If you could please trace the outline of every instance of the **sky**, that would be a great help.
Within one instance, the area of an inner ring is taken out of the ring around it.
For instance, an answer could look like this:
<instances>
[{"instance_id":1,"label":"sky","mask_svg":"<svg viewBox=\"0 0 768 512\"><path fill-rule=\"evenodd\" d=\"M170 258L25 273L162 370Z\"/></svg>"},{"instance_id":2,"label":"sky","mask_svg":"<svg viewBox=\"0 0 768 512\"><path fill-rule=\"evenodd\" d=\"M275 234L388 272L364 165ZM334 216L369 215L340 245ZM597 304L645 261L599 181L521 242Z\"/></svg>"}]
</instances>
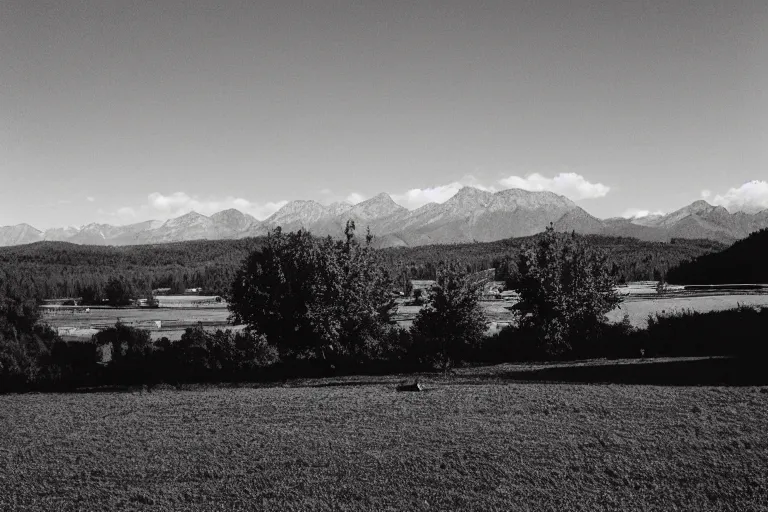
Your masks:
<instances>
[{"instance_id":1,"label":"sky","mask_svg":"<svg viewBox=\"0 0 768 512\"><path fill-rule=\"evenodd\" d=\"M768 4L765 0L459 1L349 0L297 1L2 0L0 14L0 226L26 222L40 229L97 222L120 224L171 217L194 209L206 215L232 206L263 219L289 200L359 201L385 191L406 208L446 199L464 184L495 191L510 187L557 191L600 218L672 211L701 198L734 211L768 209Z\"/></svg>"}]
</instances>

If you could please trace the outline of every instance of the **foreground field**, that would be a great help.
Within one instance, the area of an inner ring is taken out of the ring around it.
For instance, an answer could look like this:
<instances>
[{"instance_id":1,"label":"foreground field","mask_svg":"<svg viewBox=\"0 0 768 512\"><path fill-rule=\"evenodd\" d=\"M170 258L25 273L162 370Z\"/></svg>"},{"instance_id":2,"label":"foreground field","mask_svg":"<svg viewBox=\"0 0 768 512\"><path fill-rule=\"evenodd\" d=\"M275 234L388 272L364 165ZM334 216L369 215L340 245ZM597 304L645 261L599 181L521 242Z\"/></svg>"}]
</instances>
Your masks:
<instances>
[{"instance_id":1,"label":"foreground field","mask_svg":"<svg viewBox=\"0 0 768 512\"><path fill-rule=\"evenodd\" d=\"M470 370L453 377L427 377L425 393L396 393L397 378L354 378L297 382L278 387L177 390L167 389L146 393L35 394L0 396L0 510L106 510L110 509L189 510L765 510L768 499L768 393L761 387L678 387L525 383L504 377L539 371L533 367L501 366L489 377Z\"/></svg>"}]
</instances>

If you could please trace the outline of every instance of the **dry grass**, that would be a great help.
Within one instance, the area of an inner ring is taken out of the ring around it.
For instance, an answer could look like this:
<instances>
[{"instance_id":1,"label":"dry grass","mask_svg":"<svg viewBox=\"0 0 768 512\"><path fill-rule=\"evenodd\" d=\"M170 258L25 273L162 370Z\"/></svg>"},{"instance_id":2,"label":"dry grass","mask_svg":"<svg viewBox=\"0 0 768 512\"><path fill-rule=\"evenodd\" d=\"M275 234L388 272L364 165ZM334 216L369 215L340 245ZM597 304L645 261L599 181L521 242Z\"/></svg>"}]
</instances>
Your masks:
<instances>
[{"instance_id":1,"label":"dry grass","mask_svg":"<svg viewBox=\"0 0 768 512\"><path fill-rule=\"evenodd\" d=\"M629 315L631 324L643 328L647 326L648 315L688 311L704 312L719 311L737 308L739 305L750 306L768 307L768 294L734 294L732 295L722 295L687 297L667 298L663 297L626 301L621 306L608 314L608 318L613 321L620 321L625 314Z\"/></svg>"},{"instance_id":2,"label":"dry grass","mask_svg":"<svg viewBox=\"0 0 768 512\"><path fill-rule=\"evenodd\" d=\"M204 322L211 330L231 328L227 323L229 312L226 307L206 308L112 309L95 309L88 313L60 313L56 315L48 314L42 319L53 327L76 327L84 329L94 325L113 325L119 319L125 322L135 322L143 328L149 329L153 339L167 337L172 340L179 340L187 326L192 326L199 322ZM657 313L690 310L703 312L730 309L743 305L768 307L768 294L745 294L741 295L729 295L663 298L654 297L629 300L607 315L611 321L620 321L627 313L633 326L646 327L648 315ZM490 321L506 323L513 321L513 315L507 308L513 305L514 301L484 301L480 303ZM401 326L408 327L422 306L407 306L400 304L395 318ZM163 321L163 330L153 329L151 322L158 320ZM75 335L88 340L94 332L83 332Z\"/></svg>"},{"instance_id":3,"label":"dry grass","mask_svg":"<svg viewBox=\"0 0 768 512\"><path fill-rule=\"evenodd\" d=\"M228 323L229 312L225 307L211 308L168 308L146 309L131 308L109 309L92 309L89 313L79 312L74 314L70 311L54 314L47 312L43 317L43 321L53 327L74 327L82 329L87 329L93 326L102 326L113 325L119 320L128 323L134 323L139 327L149 330L153 339L167 337L172 340L179 340L187 326L193 326L198 322L214 325L209 326L211 330L233 328ZM89 332L84 331L78 335L84 339L89 339L97 331ZM164 329L158 330L150 325L155 321L161 321Z\"/></svg>"},{"instance_id":4,"label":"dry grass","mask_svg":"<svg viewBox=\"0 0 768 512\"><path fill-rule=\"evenodd\" d=\"M513 383L478 378L476 369L451 378L422 378L428 390L421 393L396 393L397 378L354 378L297 382L281 387L164 390L147 393L36 394L0 396L0 510L12 510L444 510L766 510L768 492L768 394L760 387L725 388Z\"/></svg>"}]
</instances>

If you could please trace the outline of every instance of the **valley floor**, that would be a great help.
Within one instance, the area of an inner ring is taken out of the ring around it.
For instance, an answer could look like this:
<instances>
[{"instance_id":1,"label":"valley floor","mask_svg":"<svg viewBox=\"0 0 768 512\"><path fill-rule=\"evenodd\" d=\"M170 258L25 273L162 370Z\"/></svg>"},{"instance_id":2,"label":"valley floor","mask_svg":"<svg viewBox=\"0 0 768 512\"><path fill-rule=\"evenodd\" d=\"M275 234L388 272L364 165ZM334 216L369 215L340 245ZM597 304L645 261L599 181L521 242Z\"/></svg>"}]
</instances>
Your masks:
<instances>
[{"instance_id":1,"label":"valley floor","mask_svg":"<svg viewBox=\"0 0 768 512\"><path fill-rule=\"evenodd\" d=\"M768 495L768 387L711 387L525 382L524 375L536 376L543 370L572 370L590 363L567 365L510 365L462 370L452 376L424 375L425 392L397 393L394 387L406 377L358 377L297 381L274 387L163 388L150 392L0 395L0 509L5 510L442 510L766 510ZM675 360L679 363L720 364L721 360ZM673 364L661 360L634 364Z\"/></svg>"},{"instance_id":2,"label":"valley floor","mask_svg":"<svg viewBox=\"0 0 768 512\"><path fill-rule=\"evenodd\" d=\"M126 309L92 309L88 314L82 309L55 308L45 309L43 320L56 329L67 339L88 339L100 329L114 325L119 320L134 326L150 330L153 339L167 338L178 341L186 328L201 324L209 330L234 328L228 321L229 313L225 304L217 307L188 308ZM608 319L617 323L627 314L631 324L637 327L645 327L649 315L665 312L697 311L702 312L730 309L740 305L768 307L768 293L697 293L687 295L679 294L675 296L643 296L627 297L621 306L608 314ZM482 306L490 322L490 332L494 332L513 321L513 316L509 308L514 304L514 300L481 301ZM401 300L394 318L402 327L408 327L421 307L409 305Z\"/></svg>"}]
</instances>

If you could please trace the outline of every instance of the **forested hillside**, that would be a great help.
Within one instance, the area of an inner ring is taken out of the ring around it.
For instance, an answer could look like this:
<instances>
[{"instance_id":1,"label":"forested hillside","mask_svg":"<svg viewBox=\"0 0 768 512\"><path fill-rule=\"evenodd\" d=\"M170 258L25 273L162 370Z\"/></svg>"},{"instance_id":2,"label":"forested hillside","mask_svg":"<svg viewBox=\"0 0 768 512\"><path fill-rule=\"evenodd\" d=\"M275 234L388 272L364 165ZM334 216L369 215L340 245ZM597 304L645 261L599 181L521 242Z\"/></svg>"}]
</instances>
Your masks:
<instances>
[{"instance_id":1,"label":"forested hillside","mask_svg":"<svg viewBox=\"0 0 768 512\"><path fill-rule=\"evenodd\" d=\"M467 265L470 270L475 271L491 268L497 268L496 278L502 280L515 275L517 258L521 248L536 237L508 238L497 242L448 245L435 245L407 248L384 249L385 258L392 268L407 268L411 279L433 279L437 265L441 260L456 259ZM606 251L612 264L613 270L621 281L649 280L662 278L669 269L683 262L711 252L724 249L726 245L709 240L673 239L670 243L641 241L635 238L613 237L598 235L583 235L589 243Z\"/></svg>"},{"instance_id":2,"label":"forested hillside","mask_svg":"<svg viewBox=\"0 0 768 512\"><path fill-rule=\"evenodd\" d=\"M669 271L668 276L668 282L678 284L761 284L768 283L768 229L763 229L721 251L703 255L689 262L684 262Z\"/></svg>"},{"instance_id":3,"label":"forested hillside","mask_svg":"<svg viewBox=\"0 0 768 512\"><path fill-rule=\"evenodd\" d=\"M260 238L248 238L239 240L193 241L167 244L127 246L123 247L77 245L63 242L42 242L21 246L0 248L0 273L4 273L28 294L41 298L80 296L85 288L91 287L100 296L109 280L116 277L121 279L135 296L147 294L154 288L168 287L177 293L188 287L203 287L206 293L221 294L228 290L233 278L243 259L262 243Z\"/></svg>"},{"instance_id":4,"label":"forested hillside","mask_svg":"<svg viewBox=\"0 0 768 512\"><path fill-rule=\"evenodd\" d=\"M135 296L144 296L154 288L169 287L176 293L190 287L203 287L204 293L220 295L227 293L237 270L246 256L263 243L263 238L246 238L235 240L204 240L164 244L115 247L77 245L63 242L43 242L20 246L0 248L0 272L29 294L38 298L68 297L81 296L86 288L101 296L110 278L120 278ZM521 247L532 237L507 239L495 242L383 249L383 256L393 275L425 279L434 278L437 264L444 260L457 260L472 271L497 268L497 279L505 279L515 273L517 256ZM592 244L608 251L613 268L620 280L641 280L661 276L671 267L707 253L724 249L725 245L705 240L674 240L670 243L640 241L636 239L590 235L585 237Z\"/></svg>"}]
</instances>

